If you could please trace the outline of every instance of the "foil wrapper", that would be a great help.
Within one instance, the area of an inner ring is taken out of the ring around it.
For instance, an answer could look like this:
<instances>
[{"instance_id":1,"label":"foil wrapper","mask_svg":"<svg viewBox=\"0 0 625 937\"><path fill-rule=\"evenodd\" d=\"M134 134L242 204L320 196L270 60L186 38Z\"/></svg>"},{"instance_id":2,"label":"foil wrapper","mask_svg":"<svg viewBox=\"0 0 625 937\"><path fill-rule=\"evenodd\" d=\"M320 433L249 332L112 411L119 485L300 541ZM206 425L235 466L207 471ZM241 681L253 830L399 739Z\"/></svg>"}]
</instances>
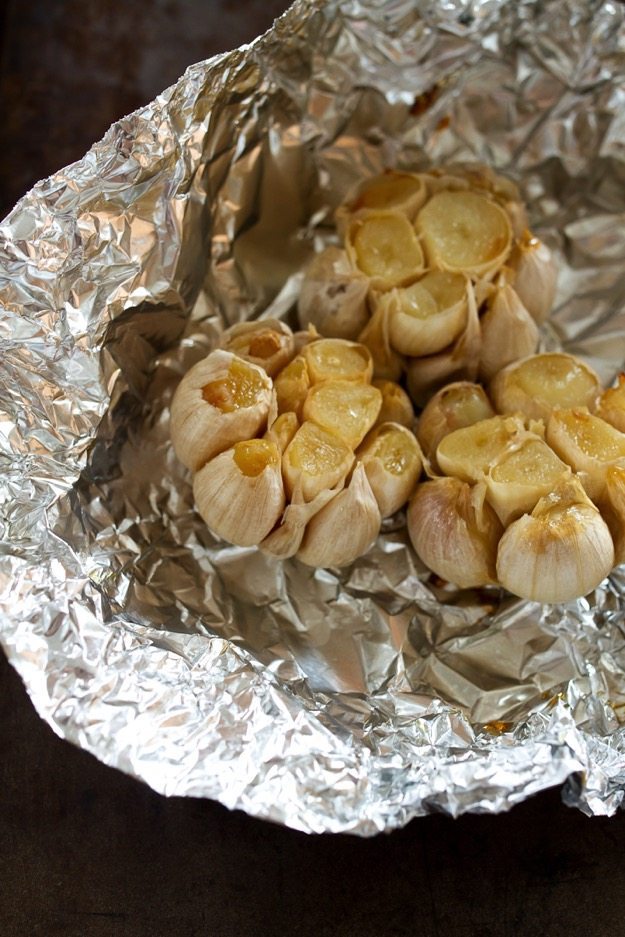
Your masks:
<instances>
[{"instance_id":1,"label":"foil wrapper","mask_svg":"<svg viewBox=\"0 0 625 937\"><path fill-rule=\"evenodd\" d=\"M625 31L621 4L589 0L414 0L295 3L255 44L194 66L150 105L118 122L82 160L36 186L0 226L2 531L0 640L40 713L57 733L166 794L202 796L305 831L350 831L364 836L398 827L428 810L500 812L543 788L563 784L564 800L589 814L611 814L622 804L625 788L625 571L620 567L590 597L552 608L518 600L496 589L462 592L436 586L409 549L401 516L386 523L374 549L346 570L316 570L215 541L193 510L189 476L174 459L168 437L168 404L179 377L210 349L226 323L264 315L291 316L303 266L313 250L333 239L332 212L355 182L388 166L419 167L460 159L487 163L520 183L535 231L555 249L561 268L557 307L543 334L544 348L565 348L586 357L608 382L625 362Z\"/></svg>"}]
</instances>

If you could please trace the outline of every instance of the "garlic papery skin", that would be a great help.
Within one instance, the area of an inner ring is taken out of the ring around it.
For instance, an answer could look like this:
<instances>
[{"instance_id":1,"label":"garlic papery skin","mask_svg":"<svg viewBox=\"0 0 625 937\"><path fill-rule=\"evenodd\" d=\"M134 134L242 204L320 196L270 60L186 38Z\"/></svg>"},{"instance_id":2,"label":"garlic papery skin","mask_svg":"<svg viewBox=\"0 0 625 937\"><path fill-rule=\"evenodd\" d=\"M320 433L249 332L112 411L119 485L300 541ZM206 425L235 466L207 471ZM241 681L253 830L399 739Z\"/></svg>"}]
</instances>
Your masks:
<instances>
[{"instance_id":1,"label":"garlic papery skin","mask_svg":"<svg viewBox=\"0 0 625 937\"><path fill-rule=\"evenodd\" d=\"M369 382L373 374L373 362L370 351L361 343L340 339L320 339L304 346L301 353L306 362L311 384L317 383L328 380L347 380Z\"/></svg>"},{"instance_id":2,"label":"garlic papery skin","mask_svg":"<svg viewBox=\"0 0 625 937\"><path fill-rule=\"evenodd\" d=\"M501 459L502 455L514 445L518 445L528 434L521 417L517 415L505 416L498 415L454 431L444 436L436 449L436 462L445 475L454 476L468 482L477 482L482 480L492 465Z\"/></svg>"},{"instance_id":3,"label":"garlic papery skin","mask_svg":"<svg viewBox=\"0 0 625 937\"><path fill-rule=\"evenodd\" d=\"M503 283L496 291L488 303L487 311L480 318L481 338L480 367L480 378L486 382L509 363L533 354L536 350L539 338L538 326L526 309L514 289L510 285Z\"/></svg>"},{"instance_id":4,"label":"garlic papery skin","mask_svg":"<svg viewBox=\"0 0 625 937\"><path fill-rule=\"evenodd\" d=\"M290 412L295 413L298 419L302 420L302 409L311 385L311 381L306 360L303 355L299 354L277 375L274 381L274 386L279 414Z\"/></svg>"},{"instance_id":5,"label":"garlic papery skin","mask_svg":"<svg viewBox=\"0 0 625 937\"><path fill-rule=\"evenodd\" d=\"M616 386L606 389L601 395L598 406L595 414L620 431L625 433L625 374L622 373L618 375L618 381Z\"/></svg>"},{"instance_id":6,"label":"garlic papery skin","mask_svg":"<svg viewBox=\"0 0 625 937\"><path fill-rule=\"evenodd\" d=\"M345 234L354 215L362 215L367 212L389 210L400 212L412 220L425 201L428 193L424 178L419 174L394 170L389 170L366 181L360 185L356 193L337 209L335 216L337 229L341 235Z\"/></svg>"},{"instance_id":7,"label":"garlic papery skin","mask_svg":"<svg viewBox=\"0 0 625 937\"><path fill-rule=\"evenodd\" d=\"M347 477L354 461L353 450L337 436L310 421L304 421L283 453L282 462L283 476L288 497L292 498L295 491L301 487L302 501L310 502L322 490L332 488Z\"/></svg>"},{"instance_id":8,"label":"garlic papery skin","mask_svg":"<svg viewBox=\"0 0 625 937\"><path fill-rule=\"evenodd\" d=\"M369 549L378 535L381 522L380 512L363 465L356 465L348 486L325 505L308 523L297 558L307 565L315 567L342 567L350 564Z\"/></svg>"},{"instance_id":9,"label":"garlic papery skin","mask_svg":"<svg viewBox=\"0 0 625 937\"><path fill-rule=\"evenodd\" d=\"M415 414L410 398L404 389L397 382L383 379L372 381L372 386L376 387L382 394L382 404L375 425L379 425L388 422L394 422L412 429L415 422Z\"/></svg>"},{"instance_id":10,"label":"garlic papery skin","mask_svg":"<svg viewBox=\"0 0 625 937\"><path fill-rule=\"evenodd\" d=\"M550 416L546 429L546 440L553 450L581 476L587 495L594 501L604 497L607 470L610 465L625 465L625 435L598 417L583 409L577 409L555 410Z\"/></svg>"},{"instance_id":11,"label":"garlic papery skin","mask_svg":"<svg viewBox=\"0 0 625 937\"><path fill-rule=\"evenodd\" d=\"M540 499L531 514L525 514L509 526L500 541L497 558L497 577L504 588L522 598L544 603L568 602L583 596L598 586L614 566L614 547L608 527L595 506L587 497L579 480L573 477L556 488L553 493Z\"/></svg>"},{"instance_id":12,"label":"garlic papery skin","mask_svg":"<svg viewBox=\"0 0 625 937\"><path fill-rule=\"evenodd\" d=\"M215 456L237 442L254 436L263 431L269 411L272 395L272 381L263 369L226 351L216 350L191 368L179 383L172 400L170 419L171 440L178 459L192 471L196 471Z\"/></svg>"},{"instance_id":13,"label":"garlic papery skin","mask_svg":"<svg viewBox=\"0 0 625 937\"><path fill-rule=\"evenodd\" d=\"M456 430L495 416L495 412L483 388L474 382L459 381L448 385L440 390L428 401L419 418L416 432L417 438L425 455L435 468L436 464L435 456L438 445L445 436Z\"/></svg>"},{"instance_id":14,"label":"garlic papery skin","mask_svg":"<svg viewBox=\"0 0 625 937\"><path fill-rule=\"evenodd\" d=\"M489 395L499 413L520 412L530 418L547 421L553 409L585 407L591 411L595 409L601 388L598 376L587 364L574 356L563 353L544 353L533 355L508 365L495 376L489 387Z\"/></svg>"},{"instance_id":15,"label":"garlic papery skin","mask_svg":"<svg viewBox=\"0 0 625 937\"><path fill-rule=\"evenodd\" d=\"M374 302L375 310L367 325L359 336L359 341L368 348L373 364L373 374L376 379L394 381L399 381L404 369L404 358L391 348L389 333L389 323L390 309L388 304Z\"/></svg>"},{"instance_id":16,"label":"garlic papery skin","mask_svg":"<svg viewBox=\"0 0 625 937\"><path fill-rule=\"evenodd\" d=\"M494 511L484 500L485 486L469 484L456 478L436 478L419 484L410 502L407 514L408 533L415 550L422 562L439 577L461 588L473 588L496 583L495 567L497 548L503 529Z\"/></svg>"},{"instance_id":17,"label":"garlic papery skin","mask_svg":"<svg viewBox=\"0 0 625 937\"><path fill-rule=\"evenodd\" d=\"M345 250L332 246L315 255L305 271L298 300L298 319L303 328L311 324L324 336L333 338L356 339L370 318L367 303L369 279L352 265Z\"/></svg>"},{"instance_id":18,"label":"garlic papery skin","mask_svg":"<svg viewBox=\"0 0 625 937\"><path fill-rule=\"evenodd\" d=\"M474 276L485 276L500 268L508 257L512 242L512 230L508 216L501 206L485 195L470 191L442 191L432 197L419 212L415 226L422 239L429 265L438 269Z\"/></svg>"},{"instance_id":19,"label":"garlic papery skin","mask_svg":"<svg viewBox=\"0 0 625 937\"><path fill-rule=\"evenodd\" d=\"M321 490L310 502L304 502L301 487L297 487L293 493L291 500L287 505L279 525L258 545L262 551L281 559L286 559L294 556L300 548L307 524L330 500L344 488L345 479L342 479L334 488Z\"/></svg>"},{"instance_id":20,"label":"garlic papery skin","mask_svg":"<svg viewBox=\"0 0 625 937\"><path fill-rule=\"evenodd\" d=\"M546 495L571 476L571 468L560 460L542 438L528 434L518 446L507 450L493 463L485 477L487 488L487 499L496 512L504 527L522 515L531 512L541 497Z\"/></svg>"},{"instance_id":21,"label":"garlic papery skin","mask_svg":"<svg viewBox=\"0 0 625 937\"><path fill-rule=\"evenodd\" d=\"M289 363L295 354L295 344L292 330L282 320L272 319L238 323L232 326L223 333L220 342L220 347L263 368L269 376L273 377Z\"/></svg>"},{"instance_id":22,"label":"garlic papery skin","mask_svg":"<svg viewBox=\"0 0 625 937\"><path fill-rule=\"evenodd\" d=\"M280 467L280 454L274 443L260 439L238 442L233 448L218 455L197 472L193 481L193 491L197 509L210 530L219 537L237 546L253 546L259 544L269 533L281 517L285 504L285 496Z\"/></svg>"},{"instance_id":23,"label":"garlic papery skin","mask_svg":"<svg viewBox=\"0 0 625 937\"><path fill-rule=\"evenodd\" d=\"M390 211L366 212L363 217L355 217L349 226L346 241L346 249L351 262L370 279L370 284L373 289L387 290L397 286L403 286L415 281L424 272L425 266L423 252L412 225L405 215Z\"/></svg>"},{"instance_id":24,"label":"garlic papery skin","mask_svg":"<svg viewBox=\"0 0 625 937\"><path fill-rule=\"evenodd\" d=\"M395 423L386 423L373 429L357 453L357 459L364 467L382 517L386 518L397 512L408 500L422 471L423 465L420 450L414 434L405 427Z\"/></svg>"},{"instance_id":25,"label":"garlic papery skin","mask_svg":"<svg viewBox=\"0 0 625 937\"><path fill-rule=\"evenodd\" d=\"M406 288L393 290L381 296L378 303L389 306L389 336L391 345L400 355L421 356L437 353L452 343L465 326L467 314L467 281L462 275L439 271L431 271L416 283Z\"/></svg>"},{"instance_id":26,"label":"garlic papery skin","mask_svg":"<svg viewBox=\"0 0 625 937\"><path fill-rule=\"evenodd\" d=\"M509 260L509 265L515 273L514 288L526 309L538 324L544 322L552 308L556 295L558 271L555 259L550 249L541 241L526 231L519 241Z\"/></svg>"},{"instance_id":27,"label":"garlic papery skin","mask_svg":"<svg viewBox=\"0 0 625 937\"><path fill-rule=\"evenodd\" d=\"M346 380L338 380L324 382L313 386L309 392L303 407L303 418L309 420L343 440L353 450L358 446L375 423L382 404L382 396L379 390L369 384Z\"/></svg>"}]
</instances>

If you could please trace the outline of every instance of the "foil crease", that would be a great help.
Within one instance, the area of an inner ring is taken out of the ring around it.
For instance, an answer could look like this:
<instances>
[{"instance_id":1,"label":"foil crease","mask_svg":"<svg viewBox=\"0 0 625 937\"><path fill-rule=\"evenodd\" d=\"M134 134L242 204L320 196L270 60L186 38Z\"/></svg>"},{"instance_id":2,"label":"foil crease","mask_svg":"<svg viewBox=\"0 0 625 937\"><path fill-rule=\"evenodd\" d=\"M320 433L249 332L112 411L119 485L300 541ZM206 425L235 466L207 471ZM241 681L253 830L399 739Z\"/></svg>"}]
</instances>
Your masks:
<instances>
[{"instance_id":1,"label":"foil crease","mask_svg":"<svg viewBox=\"0 0 625 937\"><path fill-rule=\"evenodd\" d=\"M347 831L365 836L395 828L431 810L501 812L539 790L562 783L564 800L588 814L614 814L625 793L625 572L620 567L591 596L563 606L539 606L492 589L460 592L434 584L408 547L401 516L386 523L375 548L347 570L314 570L216 541L194 513L188 474L175 462L168 439L168 403L179 376L210 349L226 323L263 315L291 316L302 267L314 249L332 240L331 213L355 182L388 166L410 167L461 159L486 162L520 183L535 230L554 248L562 269L556 310L543 333L544 348L563 347L586 357L608 382L625 363L625 31L621 4L583 0L411 0L295 3L269 33L247 47L193 66L152 104L116 123L82 160L35 186L0 226L1 478L0 640L40 713L58 734L168 795L202 796L305 831Z\"/></svg>"}]
</instances>

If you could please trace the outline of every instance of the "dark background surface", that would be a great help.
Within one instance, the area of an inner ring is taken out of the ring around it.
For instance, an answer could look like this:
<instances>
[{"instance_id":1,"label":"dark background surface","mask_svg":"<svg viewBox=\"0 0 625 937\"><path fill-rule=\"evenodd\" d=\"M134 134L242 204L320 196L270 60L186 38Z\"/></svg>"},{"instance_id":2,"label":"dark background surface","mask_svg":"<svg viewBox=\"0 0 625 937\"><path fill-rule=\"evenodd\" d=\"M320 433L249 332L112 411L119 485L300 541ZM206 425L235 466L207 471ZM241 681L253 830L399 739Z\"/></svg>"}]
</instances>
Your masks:
<instances>
[{"instance_id":1,"label":"dark background surface","mask_svg":"<svg viewBox=\"0 0 625 937\"><path fill-rule=\"evenodd\" d=\"M368 841L346 836L308 836L265 823L207 801L166 799L61 740L36 716L21 682L0 653L0 937L237 937L299 934L303 937L574 937L618 937L625 934L625 816L589 819L561 805L559 791L543 793L502 816L434 817L415 820L404 830ZM179 77L187 65L247 41L266 29L287 4L277 0L225 2L182 0L47 0L0 2L1 51L0 58L0 219L35 181L81 156L117 118L147 102Z\"/></svg>"}]
</instances>

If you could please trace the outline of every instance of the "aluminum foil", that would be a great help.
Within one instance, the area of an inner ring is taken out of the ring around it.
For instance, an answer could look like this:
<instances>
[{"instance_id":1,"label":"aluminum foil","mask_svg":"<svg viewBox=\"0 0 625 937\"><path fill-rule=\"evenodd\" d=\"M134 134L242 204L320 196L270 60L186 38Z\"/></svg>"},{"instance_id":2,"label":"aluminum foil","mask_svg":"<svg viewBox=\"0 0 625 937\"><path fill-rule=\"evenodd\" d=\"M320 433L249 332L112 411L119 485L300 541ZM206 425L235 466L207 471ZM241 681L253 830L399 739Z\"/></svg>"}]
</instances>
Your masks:
<instances>
[{"instance_id":1,"label":"aluminum foil","mask_svg":"<svg viewBox=\"0 0 625 937\"><path fill-rule=\"evenodd\" d=\"M589 814L611 814L622 804L625 788L625 570L620 567L591 596L552 608L517 600L496 589L460 592L434 584L408 547L401 515L387 522L374 549L346 570L311 570L293 560L285 563L214 540L193 510L189 476L174 459L168 437L168 403L179 376L210 349L226 323L262 315L291 316L303 265L314 249L332 240L331 212L354 183L386 166L419 167L457 159L484 161L520 182L535 230L553 246L562 267L557 308L543 335L544 348L564 347L587 357L608 381L625 362L625 31L621 4L583 0L413 0L326 2L296 3L267 35L247 47L192 67L152 104L122 120L79 162L37 185L0 226L2 535L0 640L40 713L57 733L166 794L209 797L302 830L375 834L431 810L500 812L545 787L562 784L565 801Z\"/></svg>"}]
</instances>

